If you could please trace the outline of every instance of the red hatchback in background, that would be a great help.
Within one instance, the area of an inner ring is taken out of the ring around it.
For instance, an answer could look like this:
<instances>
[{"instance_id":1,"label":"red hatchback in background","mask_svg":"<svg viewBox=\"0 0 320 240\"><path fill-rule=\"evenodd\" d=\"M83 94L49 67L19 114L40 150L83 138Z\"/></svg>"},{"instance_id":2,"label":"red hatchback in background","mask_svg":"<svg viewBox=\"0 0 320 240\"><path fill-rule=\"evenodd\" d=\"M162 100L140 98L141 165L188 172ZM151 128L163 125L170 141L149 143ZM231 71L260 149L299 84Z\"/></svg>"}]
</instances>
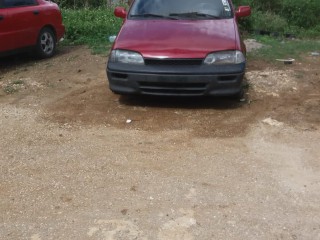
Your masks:
<instances>
[{"instance_id":1,"label":"red hatchback in background","mask_svg":"<svg viewBox=\"0 0 320 240\"><path fill-rule=\"evenodd\" d=\"M224 96L230 95L241 97L242 93L242 82L245 71L246 61L246 51L245 46L241 39L237 23L238 19L250 15L251 9L247 6L242 6L235 10L230 0L134 0L128 13L122 6L115 9L115 15L124 19L123 25L114 43L107 66L107 72L110 88L113 92L121 94L168 95L185 96L201 96L205 95Z\"/></svg>"},{"instance_id":2,"label":"red hatchback in background","mask_svg":"<svg viewBox=\"0 0 320 240\"><path fill-rule=\"evenodd\" d=\"M63 37L65 30L62 20L62 16L57 4L50 1L40 0L0 0L0 56L8 55L18 51L25 50L30 48L34 49L37 55L42 58L47 58L52 56L55 52L57 42Z\"/></svg>"}]
</instances>

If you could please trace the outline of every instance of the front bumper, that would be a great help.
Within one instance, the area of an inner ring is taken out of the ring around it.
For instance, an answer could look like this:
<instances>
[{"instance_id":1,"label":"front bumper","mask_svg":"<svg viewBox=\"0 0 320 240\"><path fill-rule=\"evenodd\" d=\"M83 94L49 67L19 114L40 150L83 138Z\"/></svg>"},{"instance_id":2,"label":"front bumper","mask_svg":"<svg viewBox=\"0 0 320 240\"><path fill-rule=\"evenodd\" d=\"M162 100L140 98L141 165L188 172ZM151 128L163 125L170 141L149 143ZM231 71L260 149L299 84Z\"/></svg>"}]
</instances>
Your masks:
<instances>
[{"instance_id":1,"label":"front bumper","mask_svg":"<svg viewBox=\"0 0 320 240\"><path fill-rule=\"evenodd\" d=\"M198 66L143 66L114 63L109 62L107 68L107 74L109 82L109 86L112 91L119 94L132 94L155 95L180 96L226 96L238 94L242 89L242 83L245 70L245 63L235 65L213 66L206 66L202 65Z\"/></svg>"}]
</instances>

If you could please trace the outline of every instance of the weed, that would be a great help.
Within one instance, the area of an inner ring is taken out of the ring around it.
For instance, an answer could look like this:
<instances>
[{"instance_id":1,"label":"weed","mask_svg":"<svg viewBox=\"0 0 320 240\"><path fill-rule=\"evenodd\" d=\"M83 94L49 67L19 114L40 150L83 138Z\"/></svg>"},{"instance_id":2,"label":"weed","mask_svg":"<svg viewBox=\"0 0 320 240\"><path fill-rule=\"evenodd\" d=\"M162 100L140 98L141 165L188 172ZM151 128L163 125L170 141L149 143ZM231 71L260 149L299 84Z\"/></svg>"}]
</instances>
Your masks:
<instances>
[{"instance_id":1,"label":"weed","mask_svg":"<svg viewBox=\"0 0 320 240\"><path fill-rule=\"evenodd\" d=\"M5 86L4 85L3 91L8 94L12 94L16 92L21 88L20 86L24 84L24 81L22 80L15 80L13 81Z\"/></svg>"},{"instance_id":2,"label":"weed","mask_svg":"<svg viewBox=\"0 0 320 240\"><path fill-rule=\"evenodd\" d=\"M295 74L295 78L300 79L301 79L305 76L302 74Z\"/></svg>"},{"instance_id":3,"label":"weed","mask_svg":"<svg viewBox=\"0 0 320 240\"><path fill-rule=\"evenodd\" d=\"M247 89L251 88L251 84L250 83L246 81L247 82L244 82L242 87L244 88L242 89L249 90Z\"/></svg>"},{"instance_id":4,"label":"weed","mask_svg":"<svg viewBox=\"0 0 320 240\"><path fill-rule=\"evenodd\" d=\"M8 94L12 94L16 92L17 92L17 89L13 87L15 86L10 85L8 85L4 87L3 91Z\"/></svg>"},{"instance_id":5,"label":"weed","mask_svg":"<svg viewBox=\"0 0 320 240\"><path fill-rule=\"evenodd\" d=\"M46 84L48 88L55 88L55 84L51 83L48 83Z\"/></svg>"},{"instance_id":6,"label":"weed","mask_svg":"<svg viewBox=\"0 0 320 240\"><path fill-rule=\"evenodd\" d=\"M16 80L11 83L14 84L19 85L24 84L24 81L22 80Z\"/></svg>"}]
</instances>

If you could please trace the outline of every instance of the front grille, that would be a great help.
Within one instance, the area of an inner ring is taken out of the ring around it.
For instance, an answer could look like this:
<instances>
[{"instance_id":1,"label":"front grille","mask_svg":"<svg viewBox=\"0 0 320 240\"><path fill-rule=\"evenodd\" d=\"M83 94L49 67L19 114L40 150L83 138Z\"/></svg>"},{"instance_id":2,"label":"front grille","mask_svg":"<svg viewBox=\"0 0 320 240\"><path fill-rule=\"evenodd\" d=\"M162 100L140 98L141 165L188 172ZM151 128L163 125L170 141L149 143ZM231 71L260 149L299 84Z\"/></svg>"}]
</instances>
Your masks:
<instances>
[{"instance_id":1,"label":"front grille","mask_svg":"<svg viewBox=\"0 0 320 240\"><path fill-rule=\"evenodd\" d=\"M139 81L140 88L143 93L147 94L172 95L190 95L188 96L194 95L194 96L198 95L202 95L206 89L207 85L207 83L189 83L183 82L179 83L175 82L147 82Z\"/></svg>"},{"instance_id":2,"label":"front grille","mask_svg":"<svg viewBox=\"0 0 320 240\"><path fill-rule=\"evenodd\" d=\"M144 60L146 65L154 65L158 66L159 65L163 65L168 66L166 65L184 66L194 66L201 65L203 61L202 59L146 59Z\"/></svg>"}]
</instances>

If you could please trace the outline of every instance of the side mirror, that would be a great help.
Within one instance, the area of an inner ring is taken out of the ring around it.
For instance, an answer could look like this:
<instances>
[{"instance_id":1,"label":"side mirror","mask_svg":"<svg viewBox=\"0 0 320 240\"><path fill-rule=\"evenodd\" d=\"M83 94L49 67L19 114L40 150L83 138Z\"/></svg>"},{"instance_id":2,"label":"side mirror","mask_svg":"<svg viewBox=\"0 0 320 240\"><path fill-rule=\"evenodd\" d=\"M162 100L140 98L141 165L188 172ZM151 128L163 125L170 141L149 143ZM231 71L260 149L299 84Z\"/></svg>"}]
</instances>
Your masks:
<instances>
[{"instance_id":1,"label":"side mirror","mask_svg":"<svg viewBox=\"0 0 320 240\"><path fill-rule=\"evenodd\" d=\"M239 7L236 12L236 17L239 18L246 17L251 15L251 10L250 6L239 6Z\"/></svg>"},{"instance_id":2,"label":"side mirror","mask_svg":"<svg viewBox=\"0 0 320 240\"><path fill-rule=\"evenodd\" d=\"M126 18L127 14L127 13L125 9L126 8L120 7L116 7L114 11L114 15L117 17L122 18Z\"/></svg>"}]
</instances>

